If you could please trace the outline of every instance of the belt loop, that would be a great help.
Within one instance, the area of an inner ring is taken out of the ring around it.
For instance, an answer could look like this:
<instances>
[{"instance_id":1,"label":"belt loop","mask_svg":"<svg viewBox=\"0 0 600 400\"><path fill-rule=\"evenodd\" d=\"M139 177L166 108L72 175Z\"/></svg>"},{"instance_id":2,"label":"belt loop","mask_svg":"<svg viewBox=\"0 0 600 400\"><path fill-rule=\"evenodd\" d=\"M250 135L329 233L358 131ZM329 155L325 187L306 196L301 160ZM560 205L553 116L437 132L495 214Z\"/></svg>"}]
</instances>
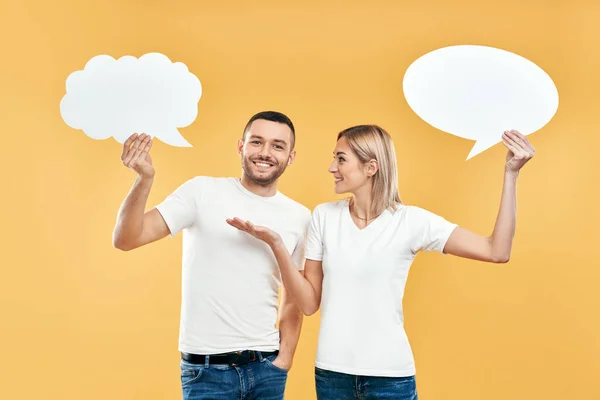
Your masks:
<instances>
[{"instance_id":1,"label":"belt loop","mask_svg":"<svg viewBox=\"0 0 600 400\"><path fill-rule=\"evenodd\" d=\"M259 363L260 362L262 363L264 359L264 358L261 351L256 351L256 353L258 356Z\"/></svg>"},{"instance_id":2,"label":"belt loop","mask_svg":"<svg viewBox=\"0 0 600 400\"><path fill-rule=\"evenodd\" d=\"M211 356L207 355L205 357L205 368L208 368L209 366L209 361L210 357Z\"/></svg>"}]
</instances>

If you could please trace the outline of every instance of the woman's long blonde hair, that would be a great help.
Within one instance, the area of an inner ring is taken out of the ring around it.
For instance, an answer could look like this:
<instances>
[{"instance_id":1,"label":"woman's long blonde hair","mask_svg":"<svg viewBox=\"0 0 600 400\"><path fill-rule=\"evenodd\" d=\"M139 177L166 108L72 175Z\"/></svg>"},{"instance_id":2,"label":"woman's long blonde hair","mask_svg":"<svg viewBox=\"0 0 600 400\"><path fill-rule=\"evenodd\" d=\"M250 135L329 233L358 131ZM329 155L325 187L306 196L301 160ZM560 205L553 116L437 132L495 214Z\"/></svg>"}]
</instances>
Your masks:
<instances>
[{"instance_id":1,"label":"woman's long blonde hair","mask_svg":"<svg viewBox=\"0 0 600 400\"><path fill-rule=\"evenodd\" d=\"M378 126L374 125L360 125L348 128L339 133L337 139L346 138L352 150L363 164L375 159L379 167L377 172L373 176L371 215L376 216L388 209L394 211L397 205L401 203L398 186L397 164L394 146L391 136L385 130Z\"/></svg>"}]
</instances>

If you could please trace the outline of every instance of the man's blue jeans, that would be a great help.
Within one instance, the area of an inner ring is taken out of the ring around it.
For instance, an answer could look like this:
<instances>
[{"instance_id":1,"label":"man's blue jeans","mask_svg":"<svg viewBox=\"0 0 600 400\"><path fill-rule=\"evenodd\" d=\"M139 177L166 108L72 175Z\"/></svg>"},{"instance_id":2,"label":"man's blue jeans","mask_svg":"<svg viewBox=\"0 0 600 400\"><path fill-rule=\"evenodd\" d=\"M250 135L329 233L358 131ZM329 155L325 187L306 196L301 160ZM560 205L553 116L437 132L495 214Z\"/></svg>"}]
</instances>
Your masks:
<instances>
[{"instance_id":1,"label":"man's blue jeans","mask_svg":"<svg viewBox=\"0 0 600 400\"><path fill-rule=\"evenodd\" d=\"M181 376L183 400L255 400L283 400L288 372L272 364L272 361L278 356L274 355L266 357L259 355L259 359L246 365L234 366L223 364L210 364L210 356L208 365L193 364L181 359Z\"/></svg>"}]
</instances>

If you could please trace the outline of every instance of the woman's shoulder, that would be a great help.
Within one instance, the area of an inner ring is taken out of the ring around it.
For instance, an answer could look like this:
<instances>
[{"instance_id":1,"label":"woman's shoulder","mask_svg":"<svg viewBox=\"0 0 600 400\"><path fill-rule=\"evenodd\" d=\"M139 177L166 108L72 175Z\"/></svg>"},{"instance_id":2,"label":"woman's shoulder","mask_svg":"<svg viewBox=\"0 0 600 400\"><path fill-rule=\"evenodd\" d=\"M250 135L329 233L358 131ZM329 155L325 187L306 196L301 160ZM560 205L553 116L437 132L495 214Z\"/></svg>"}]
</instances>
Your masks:
<instances>
[{"instance_id":1,"label":"woman's shoulder","mask_svg":"<svg viewBox=\"0 0 600 400\"><path fill-rule=\"evenodd\" d=\"M425 207L414 205L408 205L402 204L397 206L395 211L393 213L396 219L405 223L420 225L420 224L427 223L433 220L437 220L443 218L439 216L439 215Z\"/></svg>"},{"instance_id":2,"label":"woman's shoulder","mask_svg":"<svg viewBox=\"0 0 600 400\"><path fill-rule=\"evenodd\" d=\"M313 213L323 213L321 214L329 213L333 213L342 211L346 207L348 207L349 199L343 199L341 200L322 203L318 205L313 209Z\"/></svg>"}]
</instances>

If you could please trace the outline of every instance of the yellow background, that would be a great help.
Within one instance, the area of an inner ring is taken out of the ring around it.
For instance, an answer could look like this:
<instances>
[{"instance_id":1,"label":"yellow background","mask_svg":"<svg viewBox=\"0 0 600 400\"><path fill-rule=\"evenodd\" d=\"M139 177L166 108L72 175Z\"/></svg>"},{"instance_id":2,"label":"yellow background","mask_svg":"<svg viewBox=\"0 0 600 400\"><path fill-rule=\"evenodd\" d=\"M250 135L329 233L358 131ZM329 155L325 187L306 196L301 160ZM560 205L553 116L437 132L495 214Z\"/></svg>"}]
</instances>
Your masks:
<instances>
[{"instance_id":1,"label":"yellow background","mask_svg":"<svg viewBox=\"0 0 600 400\"><path fill-rule=\"evenodd\" d=\"M490 234L498 208L505 151L501 144L465 162L473 142L440 132L419 119L409 108L402 94L402 74L414 59L436 48L457 44L479 44L507 49L530 59L550 74L560 91L560 109L550 124L530 137L538 153L519 178L517 231L511 263L497 266L433 254L420 254L411 272L405 298L406 326L416 358L418 389L422 400L599 399L600 354L598 229L600 201L598 155L600 121L598 117L600 6L596 1L342 1L262 2L222 1L3 1L0 19L1 48L0 101L2 143L0 147L2 246L0 373L0 399L174 399L180 397L177 343L180 299L181 235L126 254L111 248L111 233L119 206L135 177L119 163L120 145L112 139L96 141L65 125L58 111L67 76L98 54L139 56L158 51L186 64L204 85L197 121L181 131L194 148L173 148L157 142L152 151L157 177L148 205L155 205L185 180L195 175L236 176L241 172L235 144L247 119L258 110L275 109L287 113L297 126L297 160L282 178L280 190L309 207L335 199L328 170L337 131L358 123L378 123L393 134L398 157L401 194L404 202L425 207L481 234ZM318 331L318 315L306 318L294 366L288 381L287 400L314 399L313 365Z\"/></svg>"}]
</instances>

